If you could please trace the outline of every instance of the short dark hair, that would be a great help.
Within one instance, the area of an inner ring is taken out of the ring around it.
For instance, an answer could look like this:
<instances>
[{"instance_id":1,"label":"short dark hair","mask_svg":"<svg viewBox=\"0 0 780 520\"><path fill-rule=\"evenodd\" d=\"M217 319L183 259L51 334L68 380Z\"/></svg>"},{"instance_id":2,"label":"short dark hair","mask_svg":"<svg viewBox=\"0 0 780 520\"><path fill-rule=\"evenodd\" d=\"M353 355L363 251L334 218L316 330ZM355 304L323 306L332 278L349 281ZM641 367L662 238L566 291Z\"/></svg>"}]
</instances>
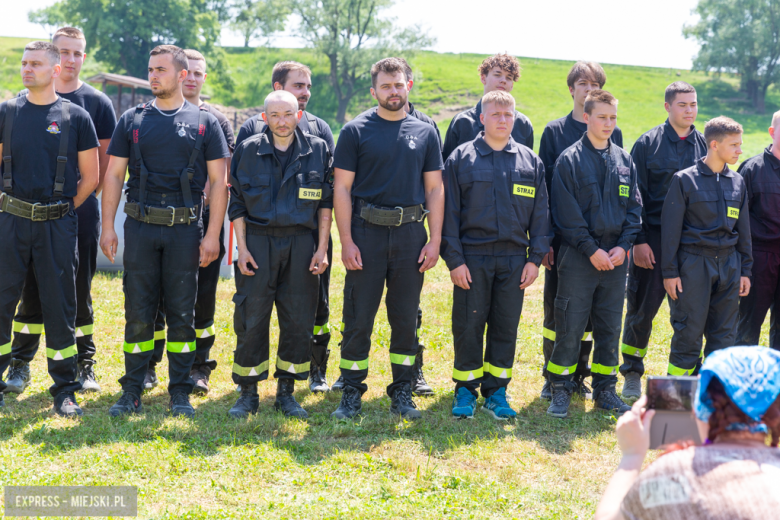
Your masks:
<instances>
[{"instance_id":1,"label":"short dark hair","mask_svg":"<svg viewBox=\"0 0 780 520\"><path fill-rule=\"evenodd\" d=\"M374 89L376 86L376 80L379 73L382 72L388 74L395 74L402 71L407 82L409 78L406 73L406 67L409 66L405 62L398 58L392 57L388 57L376 62L371 68L370 72L371 76L372 86Z\"/></svg>"},{"instance_id":2,"label":"short dark hair","mask_svg":"<svg viewBox=\"0 0 780 520\"><path fill-rule=\"evenodd\" d=\"M583 78L597 82L599 84L599 88L602 90L607 80L606 74L603 68L599 63L587 61L578 61L571 68L567 76L567 84L569 88L573 88L577 81Z\"/></svg>"},{"instance_id":3,"label":"short dark hair","mask_svg":"<svg viewBox=\"0 0 780 520\"><path fill-rule=\"evenodd\" d=\"M597 103L603 103L615 106L618 106L618 100L608 91L598 89L589 92L584 103L584 112L590 115L593 109Z\"/></svg>"},{"instance_id":4,"label":"short dark hair","mask_svg":"<svg viewBox=\"0 0 780 520\"><path fill-rule=\"evenodd\" d=\"M193 49L185 49L184 52L188 60L199 61L204 61L204 68L206 65L206 60L204 56L198 51Z\"/></svg>"},{"instance_id":5,"label":"short dark hair","mask_svg":"<svg viewBox=\"0 0 780 520\"><path fill-rule=\"evenodd\" d=\"M480 75L485 76L495 67L499 67L503 70L510 73L513 81L518 81L522 70L518 59L517 58L506 53L498 53L483 60L483 61L478 68Z\"/></svg>"},{"instance_id":6,"label":"short dark hair","mask_svg":"<svg viewBox=\"0 0 780 520\"><path fill-rule=\"evenodd\" d=\"M282 61L274 65L272 72L272 86L278 82L284 87L286 83L289 73L293 71L300 71L311 77L312 75L311 69L307 66L301 63L294 61Z\"/></svg>"},{"instance_id":7,"label":"short dark hair","mask_svg":"<svg viewBox=\"0 0 780 520\"><path fill-rule=\"evenodd\" d=\"M83 32L79 29L74 27L62 27L57 30L54 34L52 38L52 43L59 37L64 37L84 40L86 44L86 39Z\"/></svg>"},{"instance_id":8,"label":"short dark hair","mask_svg":"<svg viewBox=\"0 0 780 520\"><path fill-rule=\"evenodd\" d=\"M704 136L708 149L713 141L721 142L726 137L730 135L739 134L743 133L743 129L741 125L734 120L725 116L719 116L707 122L704 128Z\"/></svg>"},{"instance_id":9,"label":"short dark hair","mask_svg":"<svg viewBox=\"0 0 780 520\"><path fill-rule=\"evenodd\" d=\"M688 93L696 93L696 89L691 85L686 82L681 81L677 81L666 87L665 94L665 103L671 103L675 101L677 94Z\"/></svg>"},{"instance_id":10,"label":"short dark hair","mask_svg":"<svg viewBox=\"0 0 780 520\"><path fill-rule=\"evenodd\" d=\"M150 51L150 56L154 56L168 54L172 55L174 65L177 71L186 70L188 69L188 60L184 51L180 48L174 45L159 45Z\"/></svg>"},{"instance_id":11,"label":"short dark hair","mask_svg":"<svg viewBox=\"0 0 780 520\"><path fill-rule=\"evenodd\" d=\"M61 60L59 48L51 42L39 41L29 43L25 46L24 51L45 51L52 65L61 63Z\"/></svg>"},{"instance_id":12,"label":"short dark hair","mask_svg":"<svg viewBox=\"0 0 780 520\"><path fill-rule=\"evenodd\" d=\"M404 69L407 81L412 81L413 79L413 71L411 67L407 61L403 58L399 57L400 58L396 58L401 61L404 65Z\"/></svg>"}]
</instances>

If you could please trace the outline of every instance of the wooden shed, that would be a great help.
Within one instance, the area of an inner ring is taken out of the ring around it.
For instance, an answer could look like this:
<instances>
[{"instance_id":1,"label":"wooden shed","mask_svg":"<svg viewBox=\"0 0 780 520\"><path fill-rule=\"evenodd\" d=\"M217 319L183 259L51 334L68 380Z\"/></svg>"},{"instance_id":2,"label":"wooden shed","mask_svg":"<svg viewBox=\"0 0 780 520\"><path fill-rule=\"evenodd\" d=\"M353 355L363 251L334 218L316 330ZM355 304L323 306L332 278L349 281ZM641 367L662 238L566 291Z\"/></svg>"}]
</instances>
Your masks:
<instances>
[{"instance_id":1,"label":"wooden shed","mask_svg":"<svg viewBox=\"0 0 780 520\"><path fill-rule=\"evenodd\" d=\"M104 93L107 85L114 85L118 87L117 105L115 109L117 116L122 115L122 92L125 87L130 89L131 93L131 100L130 107L137 105L135 91L139 88L147 90L151 90L149 81L148 80L122 75L110 73L100 73L85 80L90 83L102 83L102 89Z\"/></svg>"}]
</instances>

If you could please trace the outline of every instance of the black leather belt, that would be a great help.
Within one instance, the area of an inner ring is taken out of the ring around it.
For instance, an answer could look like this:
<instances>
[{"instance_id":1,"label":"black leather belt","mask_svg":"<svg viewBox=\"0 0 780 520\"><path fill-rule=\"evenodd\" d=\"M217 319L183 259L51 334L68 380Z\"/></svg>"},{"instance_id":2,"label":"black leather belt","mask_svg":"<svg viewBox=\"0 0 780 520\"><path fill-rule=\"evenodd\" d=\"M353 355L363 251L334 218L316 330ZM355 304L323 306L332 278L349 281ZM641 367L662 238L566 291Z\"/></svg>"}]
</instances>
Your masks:
<instances>
[{"instance_id":1,"label":"black leather belt","mask_svg":"<svg viewBox=\"0 0 780 520\"><path fill-rule=\"evenodd\" d=\"M390 208L377 206L367 203L362 200L356 200L353 206L353 213L371 224L383 226L400 226L404 224L416 222L423 222L425 217L429 213L422 205L418 205L407 207L400 207Z\"/></svg>"},{"instance_id":2,"label":"black leather belt","mask_svg":"<svg viewBox=\"0 0 780 520\"><path fill-rule=\"evenodd\" d=\"M680 245L679 250L687 253L702 256L713 257L715 258L728 256L736 250L734 246L720 249L686 245Z\"/></svg>"},{"instance_id":3,"label":"black leather belt","mask_svg":"<svg viewBox=\"0 0 780 520\"><path fill-rule=\"evenodd\" d=\"M184 207L179 208L169 207L164 208L148 206L145 206L145 215L141 216L141 206L137 203L133 203L127 202L124 207L124 212L130 217L141 222L158 225L172 226L178 224L190 224L198 221L200 214L200 204L191 209Z\"/></svg>"},{"instance_id":4,"label":"black leather belt","mask_svg":"<svg viewBox=\"0 0 780 520\"><path fill-rule=\"evenodd\" d=\"M4 193L0 193L0 212L4 212L34 221L41 222L59 219L67 215L72 205L68 202L59 202L55 204L29 203L10 196Z\"/></svg>"}]
</instances>

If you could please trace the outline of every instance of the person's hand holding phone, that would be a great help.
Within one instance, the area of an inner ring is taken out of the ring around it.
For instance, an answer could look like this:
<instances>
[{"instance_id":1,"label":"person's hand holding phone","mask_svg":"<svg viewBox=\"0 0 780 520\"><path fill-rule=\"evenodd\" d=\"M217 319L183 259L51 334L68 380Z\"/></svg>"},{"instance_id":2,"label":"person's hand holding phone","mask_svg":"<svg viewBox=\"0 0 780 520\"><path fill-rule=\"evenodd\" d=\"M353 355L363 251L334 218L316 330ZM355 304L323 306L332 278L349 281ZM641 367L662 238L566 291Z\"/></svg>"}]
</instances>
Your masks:
<instances>
[{"instance_id":1,"label":"person's hand holding phone","mask_svg":"<svg viewBox=\"0 0 780 520\"><path fill-rule=\"evenodd\" d=\"M628 457L632 458L641 465L645 457L650 445L650 426L652 418L655 414L655 410L649 410L646 408L647 402L647 398L644 394L640 399L636 401L630 410L621 416L617 423L616 432L617 441L624 458Z\"/></svg>"}]
</instances>

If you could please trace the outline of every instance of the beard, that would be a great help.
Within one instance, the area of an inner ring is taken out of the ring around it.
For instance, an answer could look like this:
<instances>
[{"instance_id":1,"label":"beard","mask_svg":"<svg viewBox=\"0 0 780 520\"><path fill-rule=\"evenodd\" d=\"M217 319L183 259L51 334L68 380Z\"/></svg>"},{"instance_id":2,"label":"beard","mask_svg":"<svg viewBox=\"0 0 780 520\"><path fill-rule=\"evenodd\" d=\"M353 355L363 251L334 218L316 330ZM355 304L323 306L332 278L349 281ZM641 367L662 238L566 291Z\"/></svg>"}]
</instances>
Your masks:
<instances>
[{"instance_id":1,"label":"beard","mask_svg":"<svg viewBox=\"0 0 780 520\"><path fill-rule=\"evenodd\" d=\"M384 99L378 98L378 104L383 108L389 111L394 112L404 109L407 102L407 97L399 94L397 101L388 101L389 97Z\"/></svg>"},{"instance_id":2,"label":"beard","mask_svg":"<svg viewBox=\"0 0 780 520\"><path fill-rule=\"evenodd\" d=\"M152 87L152 92L155 97L161 99L169 99L175 94L176 90L182 87L177 83L176 85L169 88L166 88L162 86L156 88Z\"/></svg>"},{"instance_id":3,"label":"beard","mask_svg":"<svg viewBox=\"0 0 780 520\"><path fill-rule=\"evenodd\" d=\"M276 137L283 138L287 138L295 133L296 126L287 126L285 130L281 130L277 127L270 127L272 134Z\"/></svg>"}]
</instances>

